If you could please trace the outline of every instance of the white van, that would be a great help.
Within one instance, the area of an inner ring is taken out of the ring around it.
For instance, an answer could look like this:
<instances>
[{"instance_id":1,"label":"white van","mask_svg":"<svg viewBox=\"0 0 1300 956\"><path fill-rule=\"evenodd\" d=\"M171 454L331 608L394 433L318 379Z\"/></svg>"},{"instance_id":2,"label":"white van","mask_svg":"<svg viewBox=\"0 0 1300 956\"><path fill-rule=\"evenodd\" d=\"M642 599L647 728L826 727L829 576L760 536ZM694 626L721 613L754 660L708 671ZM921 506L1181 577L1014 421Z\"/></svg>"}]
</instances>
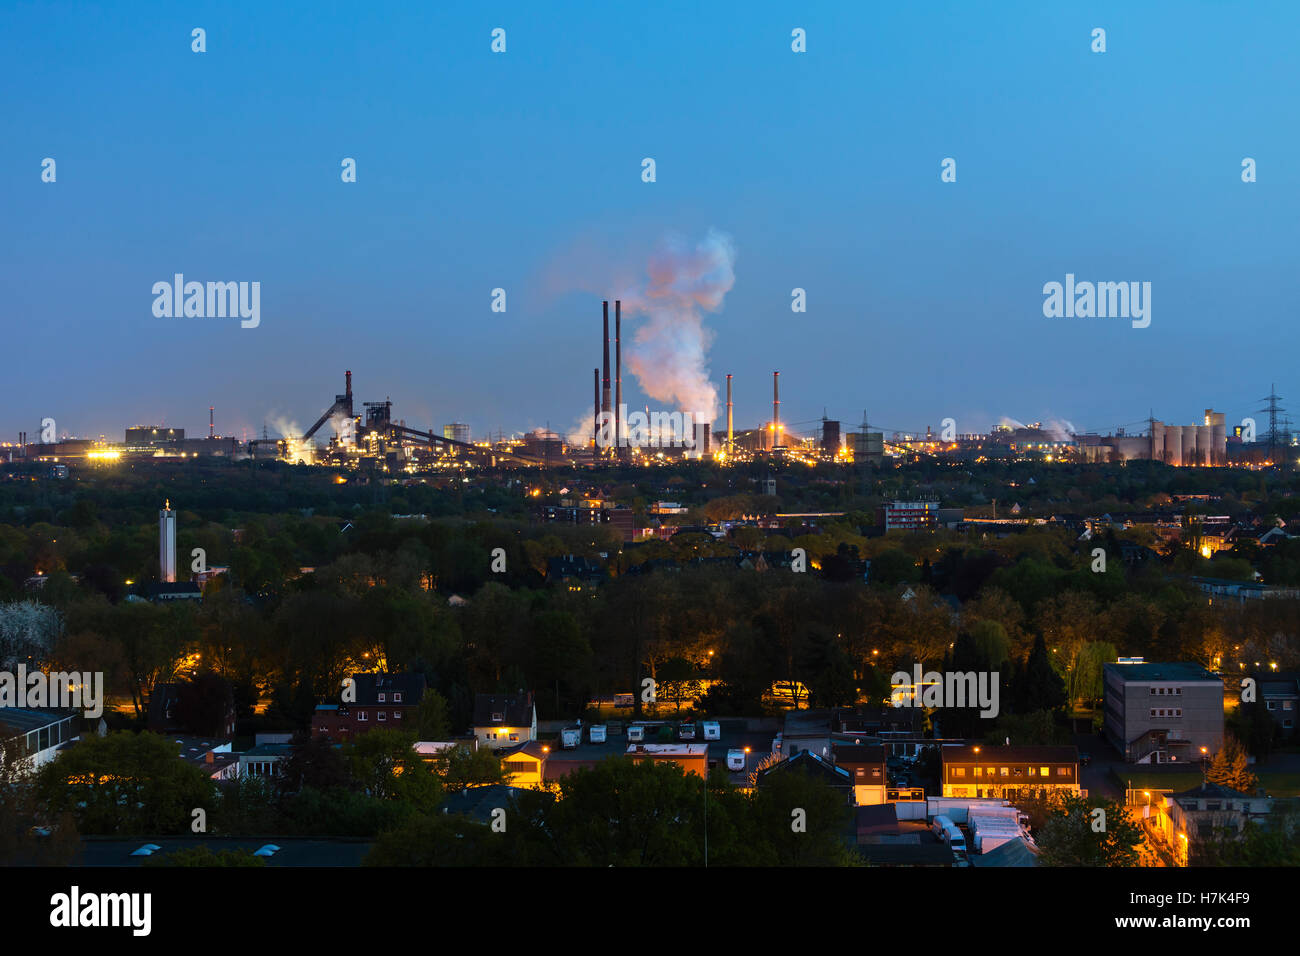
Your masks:
<instances>
[{"instance_id":1,"label":"white van","mask_svg":"<svg viewBox=\"0 0 1300 956\"><path fill-rule=\"evenodd\" d=\"M562 729L561 734L561 743L562 749L575 749L581 744L581 728L576 726Z\"/></svg>"},{"instance_id":2,"label":"white van","mask_svg":"<svg viewBox=\"0 0 1300 956\"><path fill-rule=\"evenodd\" d=\"M606 742L607 737L606 730L606 726L602 724L593 724L589 726L589 739L591 744L602 744Z\"/></svg>"},{"instance_id":3,"label":"white van","mask_svg":"<svg viewBox=\"0 0 1300 956\"><path fill-rule=\"evenodd\" d=\"M743 749L728 749L726 757L726 766L728 771L733 772L740 772L746 770L746 759L747 755Z\"/></svg>"},{"instance_id":4,"label":"white van","mask_svg":"<svg viewBox=\"0 0 1300 956\"><path fill-rule=\"evenodd\" d=\"M701 725L703 733L703 739L707 741L714 740L720 740L720 724L716 721L703 721Z\"/></svg>"},{"instance_id":5,"label":"white van","mask_svg":"<svg viewBox=\"0 0 1300 956\"><path fill-rule=\"evenodd\" d=\"M949 828L953 827L954 825L950 817L943 814L939 814L934 817L932 821L931 828L934 835L940 840L946 842L945 836Z\"/></svg>"},{"instance_id":6,"label":"white van","mask_svg":"<svg viewBox=\"0 0 1300 956\"><path fill-rule=\"evenodd\" d=\"M641 724L630 724L627 728L627 738L629 742L636 743L643 742L645 727Z\"/></svg>"}]
</instances>

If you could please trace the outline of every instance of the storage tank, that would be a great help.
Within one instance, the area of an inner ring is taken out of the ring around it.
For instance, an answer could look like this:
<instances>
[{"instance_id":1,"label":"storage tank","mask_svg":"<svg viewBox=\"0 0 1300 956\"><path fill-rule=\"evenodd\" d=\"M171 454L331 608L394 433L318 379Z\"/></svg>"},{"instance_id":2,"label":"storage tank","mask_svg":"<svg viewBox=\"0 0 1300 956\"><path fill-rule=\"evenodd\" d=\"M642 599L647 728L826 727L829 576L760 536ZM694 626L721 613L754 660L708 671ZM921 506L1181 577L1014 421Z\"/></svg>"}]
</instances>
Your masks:
<instances>
[{"instance_id":1,"label":"storage tank","mask_svg":"<svg viewBox=\"0 0 1300 956\"><path fill-rule=\"evenodd\" d=\"M1196 451L1198 464L1203 467L1211 465L1213 442L1213 428L1209 424L1196 426Z\"/></svg>"},{"instance_id":2,"label":"storage tank","mask_svg":"<svg viewBox=\"0 0 1300 956\"><path fill-rule=\"evenodd\" d=\"M1168 464L1180 467L1183 461L1182 454L1182 426L1167 425L1164 430L1165 442L1165 454L1164 459Z\"/></svg>"},{"instance_id":3,"label":"storage tank","mask_svg":"<svg viewBox=\"0 0 1300 956\"><path fill-rule=\"evenodd\" d=\"M1212 430L1212 464L1222 466L1227 464L1226 443L1226 425L1222 423L1216 423L1211 426Z\"/></svg>"},{"instance_id":4,"label":"storage tank","mask_svg":"<svg viewBox=\"0 0 1300 956\"><path fill-rule=\"evenodd\" d=\"M1149 457L1153 460L1160 461L1164 459L1165 432L1165 426L1163 422L1152 422L1152 429L1150 439L1150 453Z\"/></svg>"},{"instance_id":5,"label":"storage tank","mask_svg":"<svg viewBox=\"0 0 1300 956\"><path fill-rule=\"evenodd\" d=\"M1197 463L1196 452L1196 426L1183 426L1181 430L1182 432L1182 464L1185 466L1192 466Z\"/></svg>"}]
</instances>

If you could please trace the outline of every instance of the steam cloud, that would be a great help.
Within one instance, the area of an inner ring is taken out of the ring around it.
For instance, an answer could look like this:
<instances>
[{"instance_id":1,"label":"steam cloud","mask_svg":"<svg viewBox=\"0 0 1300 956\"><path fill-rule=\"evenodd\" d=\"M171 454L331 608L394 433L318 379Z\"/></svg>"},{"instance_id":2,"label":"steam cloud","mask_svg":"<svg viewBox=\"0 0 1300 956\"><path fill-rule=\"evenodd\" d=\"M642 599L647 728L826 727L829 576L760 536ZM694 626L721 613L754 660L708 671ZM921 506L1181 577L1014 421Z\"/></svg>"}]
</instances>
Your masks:
<instances>
[{"instance_id":1,"label":"steam cloud","mask_svg":"<svg viewBox=\"0 0 1300 956\"><path fill-rule=\"evenodd\" d=\"M713 229L693 246L678 237L669 238L649 260L647 285L622 296L625 312L644 315L635 331L634 344L628 349L627 364L645 393L654 400L675 405L678 410L701 414L712 423L718 416L718 388L709 380L708 353L714 334L704 326L704 312L716 312L734 284L735 247L730 237Z\"/></svg>"}]
</instances>

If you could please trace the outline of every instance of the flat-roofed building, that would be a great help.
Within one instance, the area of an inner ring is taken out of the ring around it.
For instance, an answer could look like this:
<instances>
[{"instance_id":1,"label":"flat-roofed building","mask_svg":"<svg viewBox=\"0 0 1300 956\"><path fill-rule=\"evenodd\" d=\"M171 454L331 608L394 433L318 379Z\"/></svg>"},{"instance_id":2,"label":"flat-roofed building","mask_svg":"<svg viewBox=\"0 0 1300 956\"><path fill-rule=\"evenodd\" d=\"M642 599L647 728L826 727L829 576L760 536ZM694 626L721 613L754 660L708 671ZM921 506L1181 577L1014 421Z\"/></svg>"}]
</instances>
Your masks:
<instances>
[{"instance_id":1,"label":"flat-roofed building","mask_svg":"<svg viewBox=\"0 0 1300 956\"><path fill-rule=\"evenodd\" d=\"M1041 745L999 746L965 744L941 747L942 797L1010 798L1020 794L1044 797L1052 793L1079 794L1078 751L1074 746Z\"/></svg>"},{"instance_id":2,"label":"flat-roofed building","mask_svg":"<svg viewBox=\"0 0 1300 956\"><path fill-rule=\"evenodd\" d=\"M702 777L708 777L708 744L629 744L626 754L636 763L647 761L658 761L675 763L682 767L685 772L692 773Z\"/></svg>"},{"instance_id":3,"label":"flat-roofed building","mask_svg":"<svg viewBox=\"0 0 1300 956\"><path fill-rule=\"evenodd\" d=\"M0 756L8 748L16 748L21 757L28 762L25 769L34 770L54 759L60 749L68 743L78 739L81 714L76 711L53 708L6 708L0 709Z\"/></svg>"},{"instance_id":4,"label":"flat-roofed building","mask_svg":"<svg viewBox=\"0 0 1300 956\"><path fill-rule=\"evenodd\" d=\"M1222 747L1224 734L1223 681L1196 663L1105 663L1103 670L1105 709L1104 734L1128 763L1195 763L1203 757L1210 758Z\"/></svg>"}]
</instances>

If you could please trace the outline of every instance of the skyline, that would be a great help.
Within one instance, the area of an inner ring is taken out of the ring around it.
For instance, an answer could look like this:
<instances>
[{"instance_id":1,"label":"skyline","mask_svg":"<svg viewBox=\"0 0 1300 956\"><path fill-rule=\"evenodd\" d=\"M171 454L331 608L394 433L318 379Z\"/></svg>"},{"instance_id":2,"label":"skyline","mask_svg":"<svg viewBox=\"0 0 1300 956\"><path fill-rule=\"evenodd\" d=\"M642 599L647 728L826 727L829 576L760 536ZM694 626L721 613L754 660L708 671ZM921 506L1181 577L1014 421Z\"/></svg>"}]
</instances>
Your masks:
<instances>
[{"instance_id":1,"label":"skyline","mask_svg":"<svg viewBox=\"0 0 1300 956\"><path fill-rule=\"evenodd\" d=\"M0 158L0 202L7 213L0 284L12 361L3 382L5 441L53 416L61 433L115 439L126 424L168 424L202 435L215 405L219 433L260 435L263 421L310 425L351 368L359 399L393 399L398 416L425 426L467 421L474 435L546 427L567 434L590 408L587 374L598 363L599 302L624 296L627 340L645 319L625 306L651 279L650 260L675 237L691 246L716 231L734 243L734 282L704 318L709 382L717 389L734 373L737 427L767 420L772 370L781 370L783 421L869 419L886 430L921 430L951 416L962 433L985 430L1004 417L1106 432L1147 417L1191 423L1207 408L1256 419L1269 383L1288 396L1286 377L1263 360L1286 347L1279 333L1298 286L1285 255L1297 216L1294 136L1279 124L1296 90L1284 39L1300 22L1300 10L1261 3L1245 15L1208 6L1005 5L999 10L788 9L768 2L747 7L743 22L725 10L527 10L321 13L308 6L172 9L153 3L131 22L64 4L0 11L10 102L9 147ZM262 319L255 329L228 320L156 318L151 286L178 273L203 281L260 282ZM1151 323L1044 317L1044 284L1065 278L1151 283ZM631 407L657 403L625 368L625 399ZM790 51L791 28L807 30L808 52ZM1242 157L1258 161L1258 182L1241 182ZM192 27L207 29L207 52L191 52ZM490 31L508 30L507 52L492 54ZM808 312L789 311L793 288L806 289ZM1107 29L1107 52L1088 49L1095 26ZM41 182L42 158L57 159L57 181ZM339 180L344 157L356 158L357 182ZM957 182L940 181L944 158L957 159ZM507 312L490 311L494 288L507 289ZM640 179L645 156L656 158L656 182Z\"/></svg>"}]
</instances>

